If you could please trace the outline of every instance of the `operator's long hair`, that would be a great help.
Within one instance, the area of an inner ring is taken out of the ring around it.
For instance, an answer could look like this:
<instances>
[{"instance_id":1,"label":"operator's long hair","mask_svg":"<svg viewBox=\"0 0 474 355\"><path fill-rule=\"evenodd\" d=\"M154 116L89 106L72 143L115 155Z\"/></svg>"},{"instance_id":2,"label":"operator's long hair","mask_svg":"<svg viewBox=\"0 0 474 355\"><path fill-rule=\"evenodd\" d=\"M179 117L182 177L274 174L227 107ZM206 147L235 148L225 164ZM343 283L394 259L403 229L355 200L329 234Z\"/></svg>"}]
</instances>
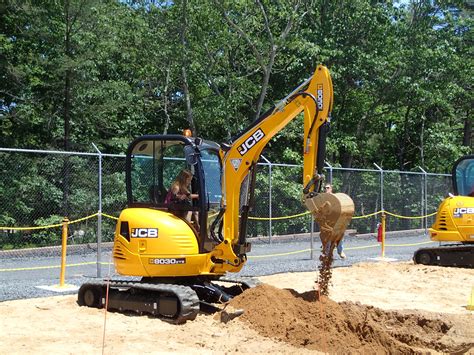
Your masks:
<instances>
[{"instance_id":1,"label":"operator's long hair","mask_svg":"<svg viewBox=\"0 0 474 355\"><path fill-rule=\"evenodd\" d=\"M172 184L171 187L177 187L179 192L179 193L183 193L185 194L190 193L190 192L187 185L187 180L194 175L189 170L185 169L183 169L178 175L175 180Z\"/></svg>"}]
</instances>

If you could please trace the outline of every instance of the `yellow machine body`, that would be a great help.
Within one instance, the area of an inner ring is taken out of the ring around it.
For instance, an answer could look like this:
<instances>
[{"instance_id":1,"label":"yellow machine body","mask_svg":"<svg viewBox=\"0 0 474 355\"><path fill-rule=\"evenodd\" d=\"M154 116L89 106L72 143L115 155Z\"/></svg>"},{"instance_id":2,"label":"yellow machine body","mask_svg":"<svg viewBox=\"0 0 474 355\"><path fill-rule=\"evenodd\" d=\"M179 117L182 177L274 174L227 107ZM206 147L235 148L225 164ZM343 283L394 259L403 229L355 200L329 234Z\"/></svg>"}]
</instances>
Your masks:
<instances>
[{"instance_id":1,"label":"yellow machine body","mask_svg":"<svg viewBox=\"0 0 474 355\"><path fill-rule=\"evenodd\" d=\"M146 208L129 208L122 211L116 229L113 255L117 272L123 275L151 277L172 277L206 275L222 275L213 271L215 264L211 260L212 253L199 253L198 240L194 228L183 219L169 212ZM120 229L121 221L127 221L130 232L128 236L124 236Z\"/></svg>"},{"instance_id":2,"label":"yellow machine body","mask_svg":"<svg viewBox=\"0 0 474 355\"><path fill-rule=\"evenodd\" d=\"M433 247L421 248L414 253L414 258L415 263L430 265L448 266L465 267L474 268L474 155L468 155L460 158L455 162L452 171L452 181L454 194L451 194L441 202L437 212L435 221L429 230L431 240L439 242L439 246Z\"/></svg>"},{"instance_id":3,"label":"yellow machine body","mask_svg":"<svg viewBox=\"0 0 474 355\"><path fill-rule=\"evenodd\" d=\"M466 196L453 196L445 199L439 206L435 222L429 230L431 239L434 241L445 242L469 242L474 243L474 197Z\"/></svg>"}]
</instances>

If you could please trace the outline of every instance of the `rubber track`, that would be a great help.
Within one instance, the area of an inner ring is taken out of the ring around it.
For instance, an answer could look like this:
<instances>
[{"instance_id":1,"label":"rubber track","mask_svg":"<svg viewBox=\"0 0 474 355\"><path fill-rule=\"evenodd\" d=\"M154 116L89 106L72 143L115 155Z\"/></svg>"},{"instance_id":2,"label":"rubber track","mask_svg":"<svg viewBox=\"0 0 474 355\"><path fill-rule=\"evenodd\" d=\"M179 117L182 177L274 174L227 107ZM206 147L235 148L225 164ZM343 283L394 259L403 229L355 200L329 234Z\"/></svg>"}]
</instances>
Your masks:
<instances>
[{"instance_id":1,"label":"rubber track","mask_svg":"<svg viewBox=\"0 0 474 355\"><path fill-rule=\"evenodd\" d=\"M413 259L415 263L422 264L419 261L420 254L427 253L432 257L430 261L427 265L451 266L456 267L461 267L474 268L474 244L467 245L453 244L451 245L445 245L437 247L426 248L422 248L416 251L415 251Z\"/></svg>"},{"instance_id":2,"label":"rubber track","mask_svg":"<svg viewBox=\"0 0 474 355\"><path fill-rule=\"evenodd\" d=\"M200 302L196 292L189 287L180 285L168 284L153 284L122 280L112 280L108 281L92 281L84 284L102 287L106 287L109 283L109 287L114 289L125 288L131 288L146 291L150 291L154 292L172 294L177 297L180 303L180 312L177 317L173 317L173 318L161 316L162 319L171 319L175 322L182 323L188 320L194 320L196 317L200 309Z\"/></svg>"}]
</instances>

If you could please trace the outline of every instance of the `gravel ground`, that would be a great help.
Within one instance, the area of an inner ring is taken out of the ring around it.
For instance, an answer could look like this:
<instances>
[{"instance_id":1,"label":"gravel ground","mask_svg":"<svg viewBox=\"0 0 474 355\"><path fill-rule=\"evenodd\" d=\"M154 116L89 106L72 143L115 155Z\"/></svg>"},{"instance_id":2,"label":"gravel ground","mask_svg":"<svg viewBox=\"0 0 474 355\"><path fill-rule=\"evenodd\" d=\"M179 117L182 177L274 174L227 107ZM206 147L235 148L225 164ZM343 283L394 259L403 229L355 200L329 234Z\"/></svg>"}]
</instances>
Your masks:
<instances>
[{"instance_id":1,"label":"gravel ground","mask_svg":"<svg viewBox=\"0 0 474 355\"><path fill-rule=\"evenodd\" d=\"M58 292L41 289L36 286L52 286L59 285L61 257L60 252L50 251L48 256L40 256L35 253L28 253L20 258L17 254L0 254L0 301L51 296L61 294L74 293L78 291L68 291ZM266 240L252 241L252 251L248 254L249 259L239 276L258 276L292 272L312 271L317 270L320 255L319 248L320 244L317 238L314 238L313 249L313 258L311 259L311 243L309 238L286 238L275 239L271 244ZM88 279L98 277L97 252L87 247L84 251L76 250L67 255L65 280L65 284L79 286ZM381 249L373 236L346 236L345 241L345 252L348 258L340 259L335 252L334 267L347 267L359 262L370 261L377 262L376 258L381 257ZM429 242L429 238L421 231L416 234L410 233L398 233L387 236L385 254L385 258L392 258L398 261L408 261L412 259L414 251L422 247L419 243ZM113 266L108 265L111 260L110 248L102 248L100 274L101 278L108 275L115 276Z\"/></svg>"}]
</instances>

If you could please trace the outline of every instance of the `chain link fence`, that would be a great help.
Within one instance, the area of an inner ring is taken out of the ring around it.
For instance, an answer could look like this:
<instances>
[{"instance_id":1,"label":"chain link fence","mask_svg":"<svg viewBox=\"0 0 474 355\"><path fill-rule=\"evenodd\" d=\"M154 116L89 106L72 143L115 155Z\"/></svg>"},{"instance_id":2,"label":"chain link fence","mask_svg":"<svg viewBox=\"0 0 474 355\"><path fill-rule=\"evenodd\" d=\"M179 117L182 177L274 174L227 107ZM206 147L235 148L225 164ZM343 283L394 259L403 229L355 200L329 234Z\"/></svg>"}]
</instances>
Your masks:
<instances>
[{"instance_id":1,"label":"chain link fence","mask_svg":"<svg viewBox=\"0 0 474 355\"><path fill-rule=\"evenodd\" d=\"M0 148L0 250L6 250L61 245L61 229L59 225L65 216L71 220L68 245L89 244L114 241L115 220L109 216L117 216L126 205L125 176L125 156L93 153L21 150ZM392 213L387 220L387 231L427 228L434 222L434 216L425 217L435 212L439 203L452 189L450 175L428 173L422 170L415 172L385 171L381 169L349 169L337 168L327 165L325 178L332 183L336 192L343 192L351 196L355 203L355 216L362 217L353 219L349 228L356 230L358 234L375 232L381 215L366 216L384 210ZM254 208L250 215L248 230L249 237L268 237L270 241L273 236L308 233L311 229L311 218L302 203L301 166L273 163L264 158L258 166ZM99 211L105 214L100 218L94 215Z\"/></svg>"},{"instance_id":2,"label":"chain link fence","mask_svg":"<svg viewBox=\"0 0 474 355\"><path fill-rule=\"evenodd\" d=\"M125 190L125 156L88 153L78 153L0 149L0 156L0 235L0 250L61 245L61 227L57 226L66 217L72 222L69 227L69 245L92 243L97 243L99 231L104 235L103 241L112 241L116 221L109 219L103 219L101 229L98 228L97 218L83 218L96 214L102 205L102 210L116 216L126 205ZM49 228L29 228L29 227L45 226ZM99 175L102 181L99 186Z\"/></svg>"},{"instance_id":3,"label":"chain link fence","mask_svg":"<svg viewBox=\"0 0 474 355\"><path fill-rule=\"evenodd\" d=\"M415 229L427 229L434 221L434 214L439 204L447 195L452 190L451 175L447 174L431 174L424 172L410 172L362 169L346 169L329 167L329 180L333 183L335 190L346 193L355 201L355 216L367 216L383 210L391 213L387 219L386 230L395 231ZM358 233L375 233L381 215L376 214L365 218L356 218L351 223L351 228L356 229Z\"/></svg>"}]
</instances>

